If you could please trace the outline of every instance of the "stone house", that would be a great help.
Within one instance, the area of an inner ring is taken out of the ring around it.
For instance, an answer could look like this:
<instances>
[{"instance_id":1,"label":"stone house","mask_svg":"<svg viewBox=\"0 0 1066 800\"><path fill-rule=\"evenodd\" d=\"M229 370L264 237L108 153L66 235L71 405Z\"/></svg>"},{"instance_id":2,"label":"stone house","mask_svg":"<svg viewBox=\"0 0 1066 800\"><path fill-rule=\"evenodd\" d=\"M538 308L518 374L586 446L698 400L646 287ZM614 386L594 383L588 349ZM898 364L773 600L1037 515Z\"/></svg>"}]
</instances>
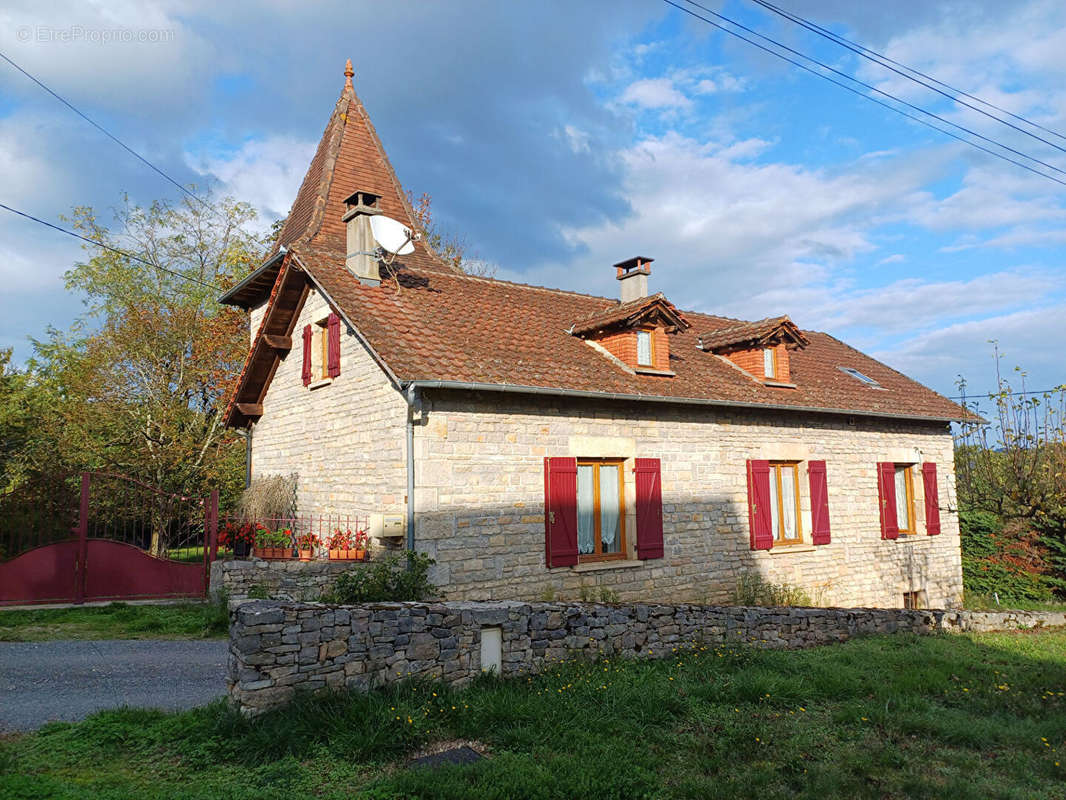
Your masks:
<instances>
[{"instance_id":1,"label":"stone house","mask_svg":"<svg viewBox=\"0 0 1066 800\"><path fill-rule=\"evenodd\" d=\"M373 218L386 215L414 229L414 213L352 84L349 63L345 85L274 248L262 266L220 299L250 312L250 350L226 411L226 424L249 431L252 475L297 473L301 512L361 512L373 515L372 535L429 553L437 562L433 577L450 599L539 599L611 596L623 600L724 601L745 573L801 587L820 605L950 606L962 600L961 566L950 421L972 418L961 407L825 333L802 330L786 315L750 322L685 311L649 288L652 258L635 257L611 266L621 296L613 299L465 275L418 240L408 255L394 256L376 248Z\"/></svg>"}]
</instances>

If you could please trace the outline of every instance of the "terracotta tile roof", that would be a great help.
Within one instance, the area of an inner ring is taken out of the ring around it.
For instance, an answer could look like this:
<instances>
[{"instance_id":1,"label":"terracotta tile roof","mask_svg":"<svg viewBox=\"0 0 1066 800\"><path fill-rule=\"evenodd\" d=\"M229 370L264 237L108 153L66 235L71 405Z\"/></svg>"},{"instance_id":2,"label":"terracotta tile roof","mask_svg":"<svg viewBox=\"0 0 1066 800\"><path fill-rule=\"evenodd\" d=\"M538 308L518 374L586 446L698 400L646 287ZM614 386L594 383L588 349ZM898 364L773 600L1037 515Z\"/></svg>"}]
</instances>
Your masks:
<instances>
[{"instance_id":1,"label":"terracotta tile roof","mask_svg":"<svg viewBox=\"0 0 1066 800\"><path fill-rule=\"evenodd\" d=\"M623 303L616 302L614 306L597 312L574 323L572 332L576 335L598 331L618 324L633 323L650 313L659 310L678 327L686 328L690 326L684 315L660 293Z\"/></svg>"},{"instance_id":2,"label":"terracotta tile roof","mask_svg":"<svg viewBox=\"0 0 1066 800\"><path fill-rule=\"evenodd\" d=\"M385 281L378 288L362 285L344 268L342 252L307 249L296 251L296 257L399 382L421 381L524 387L731 404L756 405L943 420L974 418L960 406L823 332L803 332L809 344L791 355L791 377L797 388L768 387L746 376L721 357L700 349L698 329L708 333L738 328L736 320L685 311L692 328L671 334L671 367L677 377L660 377L629 373L569 332L574 319L587 319L619 309L617 300L458 274L402 269L397 282ZM841 366L854 368L876 380L884 389L874 389L839 370Z\"/></svg>"},{"instance_id":3,"label":"terracotta tile roof","mask_svg":"<svg viewBox=\"0 0 1066 800\"><path fill-rule=\"evenodd\" d=\"M745 322L699 334L699 345L702 349L710 351L748 343L758 345L772 338L775 334L782 333L799 345L805 345L807 341L804 335L786 314L753 322Z\"/></svg>"}]
</instances>

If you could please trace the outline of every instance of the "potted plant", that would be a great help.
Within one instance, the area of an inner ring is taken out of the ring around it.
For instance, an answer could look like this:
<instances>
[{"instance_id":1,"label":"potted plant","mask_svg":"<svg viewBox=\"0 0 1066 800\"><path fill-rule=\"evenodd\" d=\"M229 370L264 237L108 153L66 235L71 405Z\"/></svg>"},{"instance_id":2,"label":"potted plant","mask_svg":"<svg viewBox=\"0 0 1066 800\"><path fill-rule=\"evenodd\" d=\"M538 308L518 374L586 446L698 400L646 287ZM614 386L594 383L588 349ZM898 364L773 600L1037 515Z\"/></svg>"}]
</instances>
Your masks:
<instances>
[{"instance_id":1,"label":"potted plant","mask_svg":"<svg viewBox=\"0 0 1066 800\"><path fill-rule=\"evenodd\" d=\"M366 561L368 537L366 530L360 530L355 533L353 544L356 559L362 561Z\"/></svg>"},{"instance_id":2,"label":"potted plant","mask_svg":"<svg viewBox=\"0 0 1066 800\"><path fill-rule=\"evenodd\" d=\"M256 533L255 526L251 523L245 523L239 526L232 522L228 522L219 533L218 542L220 547L231 550L236 558L246 558L256 542Z\"/></svg>"},{"instance_id":3,"label":"potted plant","mask_svg":"<svg viewBox=\"0 0 1066 800\"><path fill-rule=\"evenodd\" d=\"M330 560L351 560L355 558L354 552L352 550L352 542L353 536L350 530L342 530L338 528L328 537L327 542L328 556Z\"/></svg>"},{"instance_id":4,"label":"potted plant","mask_svg":"<svg viewBox=\"0 0 1066 800\"><path fill-rule=\"evenodd\" d=\"M255 540L254 556L265 559L275 559L290 558L292 554L292 533L290 529L284 529L272 532L261 524L257 524L254 532Z\"/></svg>"},{"instance_id":5,"label":"potted plant","mask_svg":"<svg viewBox=\"0 0 1066 800\"><path fill-rule=\"evenodd\" d=\"M253 545L253 556L260 558L267 558L272 557L272 553L268 552L273 548L272 534L263 524L255 523L252 531Z\"/></svg>"},{"instance_id":6,"label":"potted plant","mask_svg":"<svg viewBox=\"0 0 1066 800\"><path fill-rule=\"evenodd\" d=\"M296 540L299 560L304 561L309 561L313 558L315 548L320 545L320 541L318 537L312 533L305 533L298 536Z\"/></svg>"},{"instance_id":7,"label":"potted plant","mask_svg":"<svg viewBox=\"0 0 1066 800\"><path fill-rule=\"evenodd\" d=\"M293 554L293 538L292 529L285 528L274 532L272 536L273 550L273 557L277 559L282 559L291 558Z\"/></svg>"}]
</instances>

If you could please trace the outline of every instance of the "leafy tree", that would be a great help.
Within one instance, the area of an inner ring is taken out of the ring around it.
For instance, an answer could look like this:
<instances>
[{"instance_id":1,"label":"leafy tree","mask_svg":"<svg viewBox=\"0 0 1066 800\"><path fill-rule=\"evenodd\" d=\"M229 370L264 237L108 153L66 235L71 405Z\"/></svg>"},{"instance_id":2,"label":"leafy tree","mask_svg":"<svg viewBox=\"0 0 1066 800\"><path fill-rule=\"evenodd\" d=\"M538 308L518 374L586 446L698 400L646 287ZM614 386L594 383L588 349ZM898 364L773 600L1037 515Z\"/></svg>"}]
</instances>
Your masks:
<instances>
[{"instance_id":1,"label":"leafy tree","mask_svg":"<svg viewBox=\"0 0 1066 800\"><path fill-rule=\"evenodd\" d=\"M115 252L87 246L91 256L65 273L67 288L84 294L88 312L66 332L50 329L45 340L36 342L30 372L59 399L41 423L51 431L62 459L71 470L110 468L176 493L201 495L218 486L229 499L242 487L244 448L238 436L224 428L221 416L230 382L240 369L247 350L246 324L242 313L217 303L218 294L248 273L260 259L266 241L241 230L255 216L250 206L225 199L208 208L189 199L177 206L159 201L146 208L126 204L116 212L116 228L104 227L91 207L75 208L73 226L83 235L140 257L152 266Z\"/></svg>"},{"instance_id":2,"label":"leafy tree","mask_svg":"<svg viewBox=\"0 0 1066 800\"><path fill-rule=\"evenodd\" d=\"M468 245L464 239L442 231L432 218L432 196L425 192L416 199L412 192L408 192L408 199L415 213L415 223L423 237L423 241L442 258L467 274L483 277L493 277L497 271L496 265L468 254Z\"/></svg>"}]
</instances>

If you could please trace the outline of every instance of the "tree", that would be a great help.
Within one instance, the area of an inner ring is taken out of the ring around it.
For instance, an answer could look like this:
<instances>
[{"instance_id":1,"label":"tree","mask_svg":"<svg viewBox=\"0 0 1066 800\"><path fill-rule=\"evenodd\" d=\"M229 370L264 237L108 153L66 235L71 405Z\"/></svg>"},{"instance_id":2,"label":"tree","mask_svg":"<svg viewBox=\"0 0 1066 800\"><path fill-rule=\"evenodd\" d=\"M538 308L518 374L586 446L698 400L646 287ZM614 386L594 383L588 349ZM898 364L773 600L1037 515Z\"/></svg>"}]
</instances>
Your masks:
<instances>
[{"instance_id":1,"label":"tree","mask_svg":"<svg viewBox=\"0 0 1066 800\"><path fill-rule=\"evenodd\" d=\"M467 274L482 277L494 277L497 271L497 265L468 254L468 245L464 239L442 231L434 221L432 214L432 197L425 192L416 199L411 191L407 196L415 215L415 223L425 243L446 261Z\"/></svg>"},{"instance_id":2,"label":"tree","mask_svg":"<svg viewBox=\"0 0 1066 800\"><path fill-rule=\"evenodd\" d=\"M248 273L260 259L267 242L241 230L255 215L249 206L226 198L207 207L189 199L177 206L159 201L146 208L125 204L116 214L116 231L102 225L91 207L75 208L72 224L83 235L140 257L153 267L118 253L86 245L92 256L65 273L67 289L84 293L88 312L65 333L51 328L45 341L36 341L30 371L60 399L43 424L50 426L63 459L71 469L112 469L180 494L200 496L217 487L229 499L242 487L244 448L238 436L223 426L222 414L227 392L247 353L247 331L242 313L217 303L218 294Z\"/></svg>"}]
</instances>

